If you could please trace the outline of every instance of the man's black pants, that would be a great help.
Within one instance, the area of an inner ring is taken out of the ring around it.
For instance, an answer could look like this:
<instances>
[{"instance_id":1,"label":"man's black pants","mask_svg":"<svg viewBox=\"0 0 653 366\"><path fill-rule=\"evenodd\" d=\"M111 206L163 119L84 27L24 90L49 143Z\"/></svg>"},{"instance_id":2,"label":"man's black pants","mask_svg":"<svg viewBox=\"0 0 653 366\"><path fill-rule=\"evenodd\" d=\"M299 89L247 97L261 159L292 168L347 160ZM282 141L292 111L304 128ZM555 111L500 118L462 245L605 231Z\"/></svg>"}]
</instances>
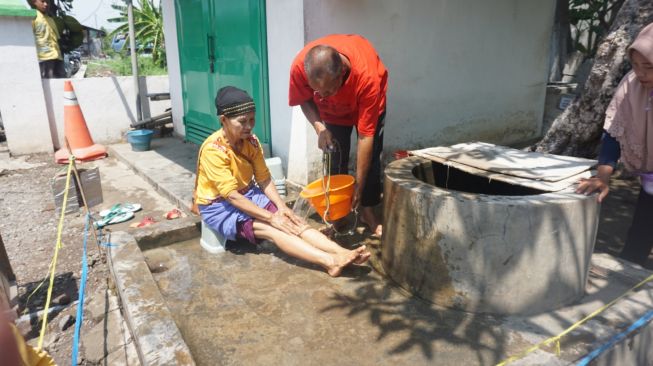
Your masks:
<instances>
[{"instance_id":1,"label":"man's black pants","mask_svg":"<svg viewBox=\"0 0 653 366\"><path fill-rule=\"evenodd\" d=\"M381 202L382 184L381 157L382 159L385 111L379 117L374 136L372 158L368 172L360 203L364 207L375 206ZM331 157L332 164L331 165L330 174L348 174L348 169L350 150L350 140L353 126L342 126L326 123L326 128L331 132L333 139L338 143Z\"/></svg>"},{"instance_id":2,"label":"man's black pants","mask_svg":"<svg viewBox=\"0 0 653 366\"><path fill-rule=\"evenodd\" d=\"M64 64L62 60L55 59L53 60L48 60L39 62L39 65L42 78L48 78L46 79L55 78L65 78L66 74Z\"/></svg>"}]
</instances>

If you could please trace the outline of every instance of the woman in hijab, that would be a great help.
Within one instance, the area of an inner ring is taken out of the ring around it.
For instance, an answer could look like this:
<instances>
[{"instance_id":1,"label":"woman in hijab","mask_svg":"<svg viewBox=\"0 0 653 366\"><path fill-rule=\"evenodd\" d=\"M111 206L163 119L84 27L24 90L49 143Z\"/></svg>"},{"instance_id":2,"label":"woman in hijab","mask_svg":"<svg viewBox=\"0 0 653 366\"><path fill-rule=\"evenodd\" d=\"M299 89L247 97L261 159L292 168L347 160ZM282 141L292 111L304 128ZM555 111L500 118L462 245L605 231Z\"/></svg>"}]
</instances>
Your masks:
<instances>
[{"instance_id":1,"label":"woman in hijab","mask_svg":"<svg viewBox=\"0 0 653 366\"><path fill-rule=\"evenodd\" d=\"M317 230L311 228L288 208L278 194L264 159L262 147L253 131L255 120L255 103L246 91L229 86L218 90L215 103L222 128L208 137L200 148L197 177L194 199L203 221L230 241L240 238L255 244L262 240L270 240L288 255L322 266L330 276L339 276L343 268L351 264L362 264L371 256L364 246L353 250L345 249L329 239Z\"/></svg>"},{"instance_id":2,"label":"woman in hijab","mask_svg":"<svg viewBox=\"0 0 653 366\"><path fill-rule=\"evenodd\" d=\"M608 195L609 180L619 159L627 170L641 175L643 187L640 191L632 224L629 230L625 245L619 256L629 261L644 265L653 246L653 93L653 23L644 27L627 51L632 65L632 70L622 80L616 90L613 98L606 111L603 141L599 156L598 175L589 179L582 179L576 192L587 194L597 191L599 203Z\"/></svg>"}]
</instances>

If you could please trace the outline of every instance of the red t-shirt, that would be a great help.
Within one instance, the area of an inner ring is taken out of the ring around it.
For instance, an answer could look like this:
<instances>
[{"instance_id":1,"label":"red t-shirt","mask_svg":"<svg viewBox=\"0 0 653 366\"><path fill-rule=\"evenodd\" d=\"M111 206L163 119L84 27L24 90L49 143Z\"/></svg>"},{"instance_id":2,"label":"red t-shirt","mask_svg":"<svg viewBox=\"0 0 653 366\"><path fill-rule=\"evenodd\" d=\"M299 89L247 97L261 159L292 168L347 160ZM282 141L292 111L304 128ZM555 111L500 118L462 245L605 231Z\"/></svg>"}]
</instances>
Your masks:
<instances>
[{"instance_id":1,"label":"red t-shirt","mask_svg":"<svg viewBox=\"0 0 653 366\"><path fill-rule=\"evenodd\" d=\"M290 106L300 105L312 98L317 106L322 120L335 125L350 126L356 126L359 134L363 136L373 136L380 114L385 111L387 86L387 71L371 43L361 36L337 34L317 39L307 44L295 58L292 64L290 74L289 101ZM323 99L315 93L309 86L304 68L304 62L305 54L313 47L322 44L330 46L347 57L351 64L350 74L344 84L335 95Z\"/></svg>"}]
</instances>

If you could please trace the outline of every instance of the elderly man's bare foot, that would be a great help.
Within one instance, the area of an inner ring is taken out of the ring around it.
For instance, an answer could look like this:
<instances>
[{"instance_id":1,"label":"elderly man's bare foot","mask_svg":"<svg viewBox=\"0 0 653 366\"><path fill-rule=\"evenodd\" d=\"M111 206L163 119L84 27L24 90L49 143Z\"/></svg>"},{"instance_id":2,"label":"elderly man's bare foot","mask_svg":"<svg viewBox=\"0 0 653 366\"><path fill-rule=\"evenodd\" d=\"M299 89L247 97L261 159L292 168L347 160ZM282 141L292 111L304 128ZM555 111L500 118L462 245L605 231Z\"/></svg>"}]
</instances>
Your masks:
<instances>
[{"instance_id":1,"label":"elderly man's bare foot","mask_svg":"<svg viewBox=\"0 0 653 366\"><path fill-rule=\"evenodd\" d=\"M358 255L354 261L353 263L359 265L363 264L368 261L371 255L371 253L370 252L366 250L366 246L364 245L360 247L353 250L358 253Z\"/></svg>"},{"instance_id":2,"label":"elderly man's bare foot","mask_svg":"<svg viewBox=\"0 0 653 366\"><path fill-rule=\"evenodd\" d=\"M376 217L371 207L364 207L361 211L360 217L360 221L366 225L373 234L375 236L382 237L382 225L380 221Z\"/></svg>"},{"instance_id":3,"label":"elderly man's bare foot","mask_svg":"<svg viewBox=\"0 0 653 366\"><path fill-rule=\"evenodd\" d=\"M341 273L343 269L347 266L351 264L359 257L359 253L353 250L346 253L333 255L334 263L328 267L327 272L330 276L334 277L338 277Z\"/></svg>"},{"instance_id":4,"label":"elderly man's bare foot","mask_svg":"<svg viewBox=\"0 0 653 366\"><path fill-rule=\"evenodd\" d=\"M382 225L380 224L372 225L366 224L368 223L363 220L361 220L368 228L372 233L371 235L376 237L381 238L382 234Z\"/></svg>"},{"instance_id":5,"label":"elderly man's bare foot","mask_svg":"<svg viewBox=\"0 0 653 366\"><path fill-rule=\"evenodd\" d=\"M370 229L373 233L373 235L380 238L381 236L382 238L382 226L381 224L377 224L374 230Z\"/></svg>"}]
</instances>

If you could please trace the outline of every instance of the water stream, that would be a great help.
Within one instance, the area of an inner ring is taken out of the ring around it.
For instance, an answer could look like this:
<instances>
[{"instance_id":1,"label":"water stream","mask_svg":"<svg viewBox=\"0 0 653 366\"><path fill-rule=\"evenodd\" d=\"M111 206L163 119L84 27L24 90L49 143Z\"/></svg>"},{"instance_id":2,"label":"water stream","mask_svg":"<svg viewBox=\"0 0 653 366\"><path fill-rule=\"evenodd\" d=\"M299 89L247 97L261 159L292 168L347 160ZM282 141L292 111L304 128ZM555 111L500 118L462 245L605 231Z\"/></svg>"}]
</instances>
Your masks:
<instances>
[{"instance_id":1,"label":"water stream","mask_svg":"<svg viewBox=\"0 0 653 366\"><path fill-rule=\"evenodd\" d=\"M306 220L311 212L312 208L310 204L307 200L300 196L298 196L296 201L294 203L292 209L295 214L301 218L305 219Z\"/></svg>"}]
</instances>

